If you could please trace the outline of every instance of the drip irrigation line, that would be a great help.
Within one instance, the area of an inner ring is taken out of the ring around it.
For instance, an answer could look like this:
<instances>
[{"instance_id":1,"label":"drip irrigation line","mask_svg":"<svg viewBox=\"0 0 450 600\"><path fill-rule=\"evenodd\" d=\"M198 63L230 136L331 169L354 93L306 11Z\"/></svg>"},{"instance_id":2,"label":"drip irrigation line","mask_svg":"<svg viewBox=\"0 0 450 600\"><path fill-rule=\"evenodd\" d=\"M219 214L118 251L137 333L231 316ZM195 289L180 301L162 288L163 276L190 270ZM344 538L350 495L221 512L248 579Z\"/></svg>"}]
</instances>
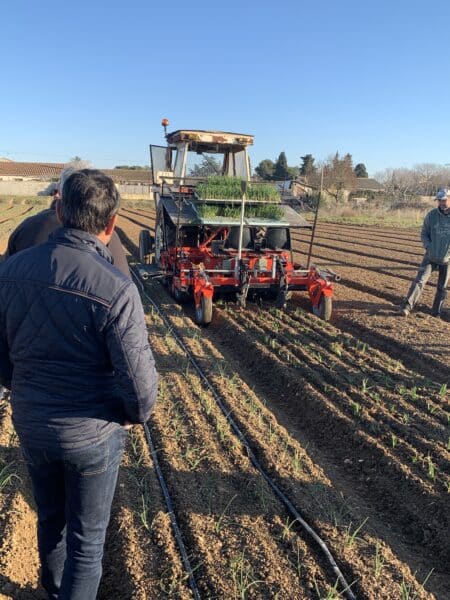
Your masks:
<instances>
[{"instance_id":1,"label":"drip irrigation line","mask_svg":"<svg viewBox=\"0 0 450 600\"><path fill-rule=\"evenodd\" d=\"M357 600L325 542L307 522L301 515L295 506L281 489L265 471L259 462L248 441L233 418L223 401L204 373L194 357L184 342L174 329L158 305L147 293L141 280L130 266L135 278L139 280L140 286L142 293L146 299L154 308L178 344L182 349L193 366L197 374L210 392L236 435L246 450L249 458L255 468L262 476L293 517L299 524L312 538L317 544L325 556L342 587L342 592L348 600Z\"/></svg>"},{"instance_id":2,"label":"drip irrigation line","mask_svg":"<svg viewBox=\"0 0 450 600\"><path fill-rule=\"evenodd\" d=\"M146 422L143 426L146 439L151 454L155 469L168 511L172 527L185 569L189 577L189 583L195 600L202 600L193 574L193 570L189 559L179 526L176 517L172 500L165 480L159 462L156 449L152 439L150 430ZM142 282L131 267L129 268L143 294L146 295Z\"/></svg>"},{"instance_id":3,"label":"drip irrigation line","mask_svg":"<svg viewBox=\"0 0 450 600\"><path fill-rule=\"evenodd\" d=\"M171 497L162 472L160 466L156 451L148 425L144 424L144 431L154 464L157 475L169 513L171 523L185 569L187 571L189 578L189 582L193 595L196 600L202 600L193 574L193 570L183 541L181 532L175 515L174 508Z\"/></svg>"}]
</instances>

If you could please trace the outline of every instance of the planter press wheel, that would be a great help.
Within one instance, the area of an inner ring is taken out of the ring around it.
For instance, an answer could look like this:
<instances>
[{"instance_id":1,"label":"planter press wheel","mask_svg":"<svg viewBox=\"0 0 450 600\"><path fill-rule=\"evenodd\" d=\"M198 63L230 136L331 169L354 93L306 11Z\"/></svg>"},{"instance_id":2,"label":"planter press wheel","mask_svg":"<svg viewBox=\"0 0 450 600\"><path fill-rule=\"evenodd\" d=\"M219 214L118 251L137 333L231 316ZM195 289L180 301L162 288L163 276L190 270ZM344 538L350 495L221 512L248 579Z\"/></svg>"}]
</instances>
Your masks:
<instances>
[{"instance_id":1,"label":"planter press wheel","mask_svg":"<svg viewBox=\"0 0 450 600\"><path fill-rule=\"evenodd\" d=\"M152 241L151 243L151 238L150 234L148 230L141 230L139 234L139 258L141 263L146 264L149 262L149 255L151 251Z\"/></svg>"},{"instance_id":2,"label":"planter press wheel","mask_svg":"<svg viewBox=\"0 0 450 600\"><path fill-rule=\"evenodd\" d=\"M200 304L195 310L195 320L197 324L202 325L206 325L212 322L212 298L202 296Z\"/></svg>"},{"instance_id":3,"label":"planter press wheel","mask_svg":"<svg viewBox=\"0 0 450 600\"><path fill-rule=\"evenodd\" d=\"M331 317L332 311L332 299L330 296L326 296L322 294L318 305L312 307L313 313L318 317L325 321L329 321Z\"/></svg>"}]
</instances>

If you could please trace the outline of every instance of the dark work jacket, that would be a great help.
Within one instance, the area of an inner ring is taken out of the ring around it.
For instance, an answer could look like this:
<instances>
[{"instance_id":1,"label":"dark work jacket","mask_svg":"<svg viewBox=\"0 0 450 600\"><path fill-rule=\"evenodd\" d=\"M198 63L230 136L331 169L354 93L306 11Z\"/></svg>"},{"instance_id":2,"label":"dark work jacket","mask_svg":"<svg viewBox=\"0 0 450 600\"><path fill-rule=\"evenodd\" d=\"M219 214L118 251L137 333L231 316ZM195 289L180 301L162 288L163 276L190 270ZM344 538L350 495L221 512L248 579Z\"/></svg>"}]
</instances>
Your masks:
<instances>
[{"instance_id":1,"label":"dark work jacket","mask_svg":"<svg viewBox=\"0 0 450 600\"><path fill-rule=\"evenodd\" d=\"M5 258L13 255L18 252L36 245L41 244L47 241L50 234L61 226L57 218L55 209L51 207L25 219L11 234L9 238L7 250L5 254ZM118 234L114 231L110 241L108 247L113 259L113 264L123 273L129 277L131 276L127 260L119 238Z\"/></svg>"},{"instance_id":2,"label":"dark work jacket","mask_svg":"<svg viewBox=\"0 0 450 600\"><path fill-rule=\"evenodd\" d=\"M61 228L52 234L47 242L16 254L0 265L0 384L10 389L14 423L20 438L37 447L78 448L101 440L126 421L140 424L148 419L157 394L157 374L149 345L141 301L135 284L112 265L108 249L94 236L78 230Z\"/></svg>"},{"instance_id":3,"label":"dark work jacket","mask_svg":"<svg viewBox=\"0 0 450 600\"><path fill-rule=\"evenodd\" d=\"M450 263L450 212L444 212L439 208L435 208L428 212L424 220L421 233L421 238L426 251L427 256L432 263L444 265Z\"/></svg>"}]
</instances>

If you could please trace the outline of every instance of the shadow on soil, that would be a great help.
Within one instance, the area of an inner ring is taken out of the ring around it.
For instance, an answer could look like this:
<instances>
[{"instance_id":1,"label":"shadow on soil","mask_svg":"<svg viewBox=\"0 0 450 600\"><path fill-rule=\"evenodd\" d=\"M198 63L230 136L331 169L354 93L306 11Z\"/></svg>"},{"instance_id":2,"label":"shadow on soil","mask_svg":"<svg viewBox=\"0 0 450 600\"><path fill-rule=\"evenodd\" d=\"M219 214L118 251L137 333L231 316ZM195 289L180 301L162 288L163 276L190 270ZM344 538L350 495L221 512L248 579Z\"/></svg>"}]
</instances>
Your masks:
<instances>
[{"instance_id":1,"label":"shadow on soil","mask_svg":"<svg viewBox=\"0 0 450 600\"><path fill-rule=\"evenodd\" d=\"M103 563L104 569L102 580L97 598L109 599L113 597L117 600L133 598L133 585L131 580L127 575L127 569L123 549L124 544L120 532L120 525L117 520L117 499L113 503L112 514L107 534ZM10 504L15 494L19 491L31 510L36 514L36 507L25 463L20 448L0 446L0 456L13 466L14 470L18 477L2 494L6 497L6 505ZM12 598L20 600L39 600L47 598L45 592L40 588L36 589L29 585L22 587L2 574L0 574L0 600ZM4 534L3 529L0 525L1 538ZM19 573L22 565L18 564L17 569Z\"/></svg>"},{"instance_id":2,"label":"shadow on soil","mask_svg":"<svg viewBox=\"0 0 450 600\"><path fill-rule=\"evenodd\" d=\"M242 517L266 518L269 523L274 523L274 517L279 516L282 522L291 521L261 476L252 472L238 470L231 472L212 470L206 466L200 465L190 472L173 469L163 460L161 465L171 491L176 514L181 526L188 551L195 552L195 537L200 532L192 530L192 515L203 515L210 518L209 527L219 532L228 528L239 529ZM125 600L133 597L134 587L127 562L132 554L123 539L116 490L116 499L113 504L112 516L107 534L103 561L104 571L98 594L99 599ZM299 509L312 527L332 526L338 521L343 527L349 524L345 509L336 509L336 505L328 501L333 495L331 489L321 483L306 484L294 479L280 479L278 483L282 489L289 490L296 486L304 499L304 505ZM34 513L36 509L24 461L19 448L0 447L0 453L7 452L15 462L20 481L10 493L16 493L18 489ZM6 598L25 600L39 600L46 597L43 592L28 585L22 587L7 577L0 575L0 600L4 592ZM151 524L161 510L160 487L150 491L147 519ZM328 571L328 566L320 551L305 532L299 527L297 532L314 554L316 559ZM136 472L134 467L122 467L122 481L128 482L136 491L137 500L139 493L136 484ZM153 468L141 468L139 474L141 483L147 478L154 479ZM284 552L283 532L280 524L278 535L274 535L274 541ZM152 531L145 532L137 510L134 516L135 527L142 528L145 535L152 536ZM357 579L357 574L352 572L350 564L344 569L350 580ZM16 570L20 573L19 563Z\"/></svg>"},{"instance_id":3,"label":"shadow on soil","mask_svg":"<svg viewBox=\"0 0 450 600\"><path fill-rule=\"evenodd\" d=\"M12 599L17 600L47 600L48 596L43 589L37 589L29 585L21 586L16 583L7 577L0 574L0 600Z\"/></svg>"}]
</instances>

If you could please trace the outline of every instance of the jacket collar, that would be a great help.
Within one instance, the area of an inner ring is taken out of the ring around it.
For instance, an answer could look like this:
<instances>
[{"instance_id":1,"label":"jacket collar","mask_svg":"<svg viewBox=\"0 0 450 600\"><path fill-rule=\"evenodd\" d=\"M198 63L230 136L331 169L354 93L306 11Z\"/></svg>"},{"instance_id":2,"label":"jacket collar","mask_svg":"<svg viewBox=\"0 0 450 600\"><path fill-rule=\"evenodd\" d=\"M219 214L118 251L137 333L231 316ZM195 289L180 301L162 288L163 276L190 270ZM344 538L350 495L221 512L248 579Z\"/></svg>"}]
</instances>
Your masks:
<instances>
[{"instance_id":1,"label":"jacket collar","mask_svg":"<svg viewBox=\"0 0 450 600\"><path fill-rule=\"evenodd\" d=\"M49 241L70 245L80 246L89 251L94 251L96 252L110 263L114 262L111 254L107 247L94 235L81 230L63 227L60 227L50 234Z\"/></svg>"}]
</instances>

